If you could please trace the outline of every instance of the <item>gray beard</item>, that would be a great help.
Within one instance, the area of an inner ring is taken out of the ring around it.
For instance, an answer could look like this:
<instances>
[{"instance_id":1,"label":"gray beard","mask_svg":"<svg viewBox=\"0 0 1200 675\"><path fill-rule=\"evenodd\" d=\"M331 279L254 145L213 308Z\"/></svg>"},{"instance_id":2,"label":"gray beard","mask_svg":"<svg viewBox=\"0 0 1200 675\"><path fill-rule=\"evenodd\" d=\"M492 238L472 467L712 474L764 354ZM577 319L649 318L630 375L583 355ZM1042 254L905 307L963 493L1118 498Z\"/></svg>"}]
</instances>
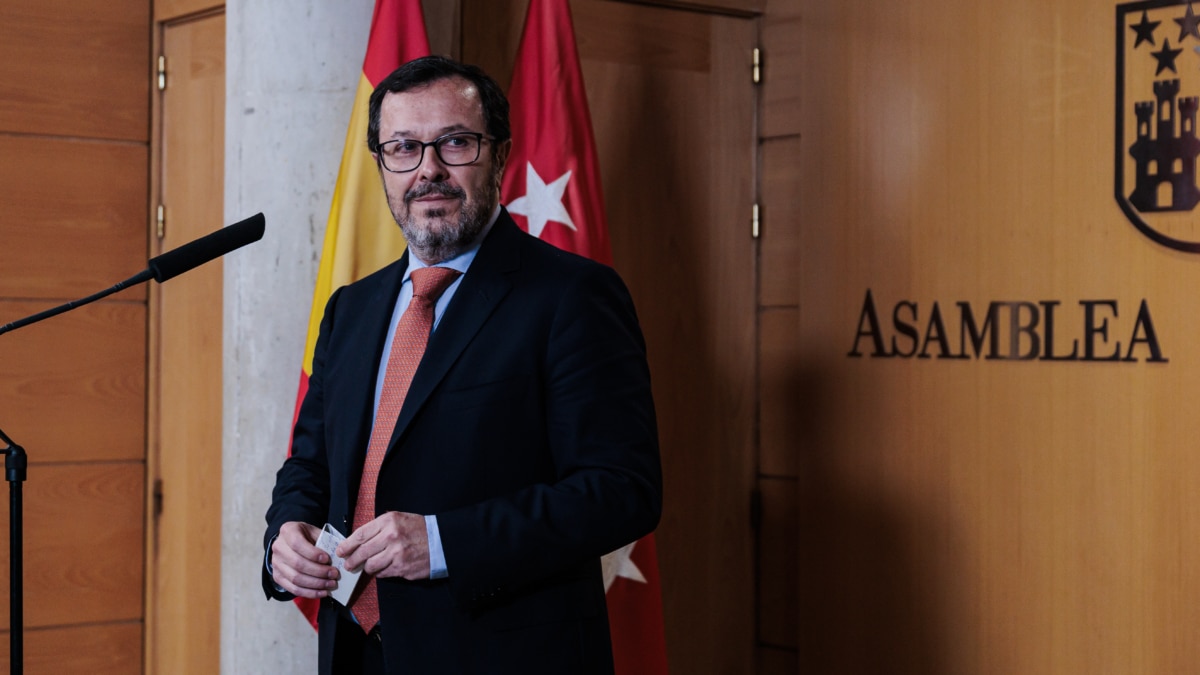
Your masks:
<instances>
[{"instance_id":1,"label":"gray beard","mask_svg":"<svg viewBox=\"0 0 1200 675\"><path fill-rule=\"evenodd\" d=\"M396 219L412 252L426 264L434 265L456 257L473 244L490 220L494 198L465 204L454 221L445 220L446 212L441 209L427 211L427 219L441 221L437 226L425 228L418 227L411 205L413 200L434 192L444 193L464 200L465 194L461 189L448 187L443 184L428 184L410 191L404 195L404 216Z\"/></svg>"}]
</instances>

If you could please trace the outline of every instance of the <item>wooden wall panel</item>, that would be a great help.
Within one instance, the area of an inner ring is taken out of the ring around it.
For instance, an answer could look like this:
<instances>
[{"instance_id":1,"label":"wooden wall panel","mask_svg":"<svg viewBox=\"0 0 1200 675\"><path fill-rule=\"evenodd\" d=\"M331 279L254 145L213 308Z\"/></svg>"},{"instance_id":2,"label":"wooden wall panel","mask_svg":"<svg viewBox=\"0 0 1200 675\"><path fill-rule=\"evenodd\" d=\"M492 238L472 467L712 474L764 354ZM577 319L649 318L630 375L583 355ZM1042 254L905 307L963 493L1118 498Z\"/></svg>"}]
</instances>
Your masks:
<instances>
[{"instance_id":1,"label":"wooden wall panel","mask_svg":"<svg viewBox=\"0 0 1200 675\"><path fill-rule=\"evenodd\" d=\"M757 667L755 671L758 675L795 675L804 671L800 670L796 652L791 650L767 647L760 647L758 651Z\"/></svg>"},{"instance_id":2,"label":"wooden wall panel","mask_svg":"<svg viewBox=\"0 0 1200 675\"><path fill-rule=\"evenodd\" d=\"M137 462L32 465L24 490L25 536L24 579L25 621L27 628L141 619L142 612L144 467ZM9 569L7 552L0 561L0 578L7 579ZM0 591L0 605L8 607L8 583ZM0 517L7 523L9 506L6 499ZM0 627L8 629L8 612L2 612Z\"/></svg>"},{"instance_id":3,"label":"wooden wall panel","mask_svg":"<svg viewBox=\"0 0 1200 675\"><path fill-rule=\"evenodd\" d=\"M144 145L0 134L0 202L5 206L0 215L0 274L0 297L72 300L100 291L146 268L147 149ZM137 287L114 297L142 300L146 297L145 287Z\"/></svg>"},{"instance_id":4,"label":"wooden wall panel","mask_svg":"<svg viewBox=\"0 0 1200 675\"><path fill-rule=\"evenodd\" d=\"M224 0L153 0L153 7L154 21L158 23L174 21L184 17L222 8L226 5Z\"/></svg>"},{"instance_id":5,"label":"wooden wall panel","mask_svg":"<svg viewBox=\"0 0 1200 675\"><path fill-rule=\"evenodd\" d=\"M0 408L3 412L2 428L27 450L31 465L66 461L141 460L145 453L145 408L146 308L137 302L105 302L89 305L2 337L5 347L0 353ZM6 321L44 309L44 302L0 300L0 320Z\"/></svg>"},{"instance_id":6,"label":"wooden wall panel","mask_svg":"<svg viewBox=\"0 0 1200 675\"><path fill-rule=\"evenodd\" d=\"M795 306L799 303L800 287L799 255L800 228L796 217L800 210L800 161L801 143L798 135L764 141L760 145L762 171L760 193L761 200L760 273L759 304L766 306Z\"/></svg>"},{"instance_id":7,"label":"wooden wall panel","mask_svg":"<svg viewBox=\"0 0 1200 675\"><path fill-rule=\"evenodd\" d=\"M161 495L160 509L154 515L148 563L151 568L147 617L147 670L159 672L208 674L220 670L221 550L211 543L221 541L221 519L212 517L221 510L223 262L218 259L154 289L152 296L156 403L149 471ZM171 83L162 96L161 199L169 215L164 235L157 243L160 250L171 250L223 226L223 179L225 111L225 16L220 13L172 24L163 28L162 46L171 70Z\"/></svg>"},{"instance_id":8,"label":"wooden wall panel","mask_svg":"<svg viewBox=\"0 0 1200 675\"><path fill-rule=\"evenodd\" d=\"M147 142L149 132L150 51L149 4L144 0L6 0L0 8L0 131L44 135L114 139ZM75 178L87 171L77 168L61 176Z\"/></svg>"},{"instance_id":9,"label":"wooden wall panel","mask_svg":"<svg viewBox=\"0 0 1200 675\"><path fill-rule=\"evenodd\" d=\"M763 91L760 134L765 138L796 135L801 131L799 109L801 97L801 42L799 38L802 0L767 0L762 30L762 44L764 51ZM820 91L808 91L808 96L821 96Z\"/></svg>"},{"instance_id":10,"label":"wooden wall panel","mask_svg":"<svg viewBox=\"0 0 1200 675\"><path fill-rule=\"evenodd\" d=\"M140 672L145 484L146 290L138 287L0 339L0 406L5 430L26 447L31 461L24 490L25 672ZM0 323L97 292L144 269L146 258L150 67L150 3L143 0L9 0L0 4L0 239ZM7 539L0 554L0 577L8 577ZM8 583L3 584L0 604L7 605Z\"/></svg>"},{"instance_id":11,"label":"wooden wall panel","mask_svg":"<svg viewBox=\"0 0 1200 675\"><path fill-rule=\"evenodd\" d=\"M759 481L763 517L760 531L758 560L758 642L762 645L795 649L798 631L798 615L796 610L798 597L798 542L795 534L798 528L797 511L798 503L797 480L784 478L773 478Z\"/></svg>"},{"instance_id":12,"label":"wooden wall panel","mask_svg":"<svg viewBox=\"0 0 1200 675\"><path fill-rule=\"evenodd\" d=\"M800 327L799 310L795 307L761 309L759 317L759 471L760 476L783 477L796 477L801 463L800 453L804 452L803 440L807 425L812 423L810 417L797 409L800 396L797 383L799 377L800 355L797 345Z\"/></svg>"},{"instance_id":13,"label":"wooden wall panel","mask_svg":"<svg viewBox=\"0 0 1200 675\"><path fill-rule=\"evenodd\" d=\"M25 658L24 672L30 675L60 675L66 673L86 673L90 675L124 675L141 672L141 652L142 630L139 622L117 623L27 630L25 636ZM7 630L0 633L0 663L8 665L10 652Z\"/></svg>"},{"instance_id":14,"label":"wooden wall panel","mask_svg":"<svg viewBox=\"0 0 1200 675\"><path fill-rule=\"evenodd\" d=\"M800 471L800 666L823 672L1025 673L1188 672L1200 661L1200 577L1187 562L1200 556L1195 492L1200 466L1194 447L1200 424L1189 405L1200 397L1200 354L1193 346L1200 324L1190 289L1200 284L1200 257L1164 248L1135 231L1113 200L1115 3L907 0L883 16L873 2L804 0L801 29L800 204L802 399L817 407ZM1147 363L1144 347L1135 363L849 358L869 288L890 343L893 307L902 300L916 303L922 332L937 300L957 345L959 301L985 311L989 301L1062 301L1056 331L1065 351L1084 334L1081 300L1112 299L1120 305L1103 348L1128 344L1140 301L1145 300L1169 363ZM1157 34L1177 43L1178 25Z\"/></svg>"}]
</instances>

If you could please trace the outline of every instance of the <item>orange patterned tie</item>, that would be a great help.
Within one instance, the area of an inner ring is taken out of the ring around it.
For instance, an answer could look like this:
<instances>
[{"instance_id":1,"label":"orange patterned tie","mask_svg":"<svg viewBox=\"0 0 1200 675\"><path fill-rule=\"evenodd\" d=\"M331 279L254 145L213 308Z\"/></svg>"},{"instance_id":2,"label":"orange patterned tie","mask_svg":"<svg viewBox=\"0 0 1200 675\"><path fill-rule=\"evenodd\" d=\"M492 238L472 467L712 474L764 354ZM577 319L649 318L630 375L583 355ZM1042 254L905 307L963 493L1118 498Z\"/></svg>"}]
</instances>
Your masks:
<instances>
[{"instance_id":1,"label":"orange patterned tie","mask_svg":"<svg viewBox=\"0 0 1200 675\"><path fill-rule=\"evenodd\" d=\"M428 267L414 270L411 275L413 286L413 299L400 320L394 336L386 370L385 378L364 464L354 517L353 525L356 530L375 518L375 497L378 475L400 411L411 382L424 353L434 321L434 307L438 299L460 273L453 269L441 267ZM369 575L367 583L351 607L362 628L369 633L379 621L378 597L375 578Z\"/></svg>"}]
</instances>

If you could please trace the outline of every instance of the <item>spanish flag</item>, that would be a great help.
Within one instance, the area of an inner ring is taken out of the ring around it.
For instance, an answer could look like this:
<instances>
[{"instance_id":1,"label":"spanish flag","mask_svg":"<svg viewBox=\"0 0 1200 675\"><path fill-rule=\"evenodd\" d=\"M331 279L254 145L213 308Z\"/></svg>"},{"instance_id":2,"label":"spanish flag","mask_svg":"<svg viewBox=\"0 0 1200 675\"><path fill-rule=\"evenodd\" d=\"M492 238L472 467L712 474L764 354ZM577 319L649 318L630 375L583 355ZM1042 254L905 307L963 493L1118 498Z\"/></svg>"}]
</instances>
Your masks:
<instances>
[{"instance_id":1,"label":"spanish flag","mask_svg":"<svg viewBox=\"0 0 1200 675\"><path fill-rule=\"evenodd\" d=\"M405 241L389 210L375 164L366 146L369 98L376 85L403 63L431 53L420 0L376 0L362 73L359 80L324 239L318 276L316 281L296 405L296 416L307 390L319 328L328 299L334 290L361 278L398 259L405 249ZM295 602L315 629L319 601L297 598Z\"/></svg>"}]
</instances>

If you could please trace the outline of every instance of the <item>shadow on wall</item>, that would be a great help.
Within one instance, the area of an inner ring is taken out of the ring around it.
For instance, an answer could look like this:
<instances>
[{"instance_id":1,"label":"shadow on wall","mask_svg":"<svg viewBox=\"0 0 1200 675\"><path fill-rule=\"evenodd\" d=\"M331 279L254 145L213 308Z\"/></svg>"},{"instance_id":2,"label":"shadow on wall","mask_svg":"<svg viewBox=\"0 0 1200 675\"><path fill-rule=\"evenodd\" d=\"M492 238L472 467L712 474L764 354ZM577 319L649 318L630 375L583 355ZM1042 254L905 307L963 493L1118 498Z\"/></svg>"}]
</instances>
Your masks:
<instances>
[{"instance_id":1,"label":"shadow on wall","mask_svg":"<svg viewBox=\"0 0 1200 675\"><path fill-rule=\"evenodd\" d=\"M799 367L789 377L790 398L797 404L788 437L797 439L799 532L798 653L801 673L950 675L956 671L949 657L952 649L944 572L921 562L936 559L926 552L929 546L947 546L948 532L939 532L938 519L886 493L877 477L881 470L876 459L889 451L889 433L878 397L853 395L872 389L829 367Z\"/></svg>"}]
</instances>

